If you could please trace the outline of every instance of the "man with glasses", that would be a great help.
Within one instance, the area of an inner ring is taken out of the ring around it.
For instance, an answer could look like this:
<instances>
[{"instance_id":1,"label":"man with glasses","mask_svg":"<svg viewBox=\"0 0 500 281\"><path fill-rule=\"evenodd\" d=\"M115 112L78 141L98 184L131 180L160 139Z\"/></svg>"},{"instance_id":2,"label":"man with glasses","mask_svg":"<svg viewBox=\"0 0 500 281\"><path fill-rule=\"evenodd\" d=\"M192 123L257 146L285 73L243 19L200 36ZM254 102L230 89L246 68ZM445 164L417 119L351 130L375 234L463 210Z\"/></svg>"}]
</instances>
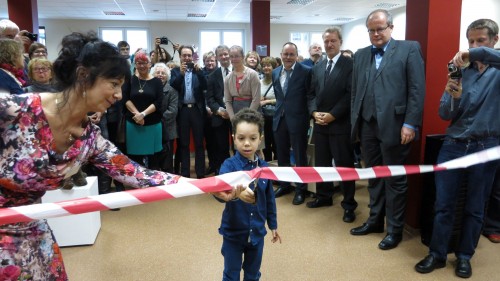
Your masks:
<instances>
[{"instance_id":1,"label":"man with glasses","mask_svg":"<svg viewBox=\"0 0 500 281\"><path fill-rule=\"evenodd\" d=\"M284 44L281 54L283 65L273 70L272 75L273 86L276 99L276 111L273 120L273 130L277 148L278 166L283 167L290 166L290 148L292 148L295 156L297 166L307 166L307 134L309 127L309 121L311 117L308 111L308 104L312 103L312 99L307 96L311 82L311 68L300 63L296 62L298 51L297 46L293 43L289 42ZM300 205L304 202L307 189L307 185L303 183L296 183L295 194L293 201L293 205ZM279 187L275 192L275 196L279 197L292 191L290 183L281 181Z\"/></svg>"},{"instance_id":2,"label":"man with glasses","mask_svg":"<svg viewBox=\"0 0 500 281\"><path fill-rule=\"evenodd\" d=\"M418 128L421 124L424 98L425 94L425 77L424 64L419 43L414 41L402 41L391 38L393 27L392 15L388 11L380 9L370 13L366 20L369 37L372 45L359 50L355 53L354 62L351 107L352 138L361 140L362 153L368 167L383 165L403 165L408 155L411 143L416 137L418 133ZM384 215L387 223L387 234L377 247L383 250L395 249L401 241L403 229L407 195L407 179L405 175L385 178L370 179L368 188L370 196L370 216L364 225L351 229L351 235L366 235L370 233L384 233Z\"/></svg>"},{"instance_id":3,"label":"man with glasses","mask_svg":"<svg viewBox=\"0 0 500 281\"><path fill-rule=\"evenodd\" d=\"M204 138L204 124L206 116L206 105L205 96L207 89L207 84L205 76L198 65L193 63L193 58L194 50L192 46L184 45L179 48L181 63L180 67L172 68L170 85L179 92L179 101L178 126L180 133L178 141L178 149L180 149L181 161L181 174L186 177L190 177L190 136L192 131L195 148L195 170L197 178L204 178L205 174L205 155L203 142Z\"/></svg>"}]
</instances>

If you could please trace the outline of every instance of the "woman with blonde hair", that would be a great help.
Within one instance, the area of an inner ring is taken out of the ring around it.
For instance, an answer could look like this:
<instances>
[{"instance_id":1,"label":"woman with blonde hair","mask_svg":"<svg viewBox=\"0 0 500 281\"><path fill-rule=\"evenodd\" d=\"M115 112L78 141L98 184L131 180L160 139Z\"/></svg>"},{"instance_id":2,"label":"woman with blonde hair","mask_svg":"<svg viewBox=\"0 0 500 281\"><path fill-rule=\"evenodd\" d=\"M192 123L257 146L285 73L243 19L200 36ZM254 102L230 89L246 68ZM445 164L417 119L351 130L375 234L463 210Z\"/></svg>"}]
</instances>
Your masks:
<instances>
[{"instance_id":1,"label":"woman with blonde hair","mask_svg":"<svg viewBox=\"0 0 500 281\"><path fill-rule=\"evenodd\" d=\"M241 46L232 46L230 49L230 59L232 66L232 72L226 76L224 83L224 94L226 109L231 120L239 110L243 108L250 108L258 111L260 107L261 91L261 86L258 74L256 71L244 65L244 54Z\"/></svg>"},{"instance_id":2,"label":"woman with blonde hair","mask_svg":"<svg viewBox=\"0 0 500 281\"><path fill-rule=\"evenodd\" d=\"M11 39L3 38L0 41L0 91L4 91L8 92L12 94L20 94L24 93L22 87L25 83L24 76L24 60L23 51L24 53L23 45L19 41Z\"/></svg>"},{"instance_id":3,"label":"woman with blonde hair","mask_svg":"<svg viewBox=\"0 0 500 281\"><path fill-rule=\"evenodd\" d=\"M44 58L33 58L28 65L28 77L30 78L31 84L30 86L24 88L24 92L56 92L56 91L52 82L52 63L48 60Z\"/></svg>"}]
</instances>

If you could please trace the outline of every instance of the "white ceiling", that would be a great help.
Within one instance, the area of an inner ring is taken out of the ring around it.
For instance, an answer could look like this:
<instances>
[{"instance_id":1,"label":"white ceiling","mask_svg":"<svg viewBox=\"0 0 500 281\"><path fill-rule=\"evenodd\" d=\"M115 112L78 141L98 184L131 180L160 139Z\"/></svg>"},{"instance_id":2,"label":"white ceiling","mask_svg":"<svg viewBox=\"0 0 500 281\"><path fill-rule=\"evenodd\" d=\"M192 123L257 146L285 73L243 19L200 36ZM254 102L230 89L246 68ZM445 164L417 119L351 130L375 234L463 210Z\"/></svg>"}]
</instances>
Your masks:
<instances>
[{"instance_id":1,"label":"white ceiling","mask_svg":"<svg viewBox=\"0 0 500 281\"><path fill-rule=\"evenodd\" d=\"M225 22L250 23L250 0L38 0L39 19L83 19L108 20L172 21L203 22ZM271 0L271 24L309 24L340 25L361 18L365 18L370 11L379 8L392 9L406 6L406 0ZM7 0L0 0L0 18L8 18L7 5ZM104 12L121 12L125 15L105 15ZM206 17L188 17L188 14L206 14Z\"/></svg>"}]
</instances>

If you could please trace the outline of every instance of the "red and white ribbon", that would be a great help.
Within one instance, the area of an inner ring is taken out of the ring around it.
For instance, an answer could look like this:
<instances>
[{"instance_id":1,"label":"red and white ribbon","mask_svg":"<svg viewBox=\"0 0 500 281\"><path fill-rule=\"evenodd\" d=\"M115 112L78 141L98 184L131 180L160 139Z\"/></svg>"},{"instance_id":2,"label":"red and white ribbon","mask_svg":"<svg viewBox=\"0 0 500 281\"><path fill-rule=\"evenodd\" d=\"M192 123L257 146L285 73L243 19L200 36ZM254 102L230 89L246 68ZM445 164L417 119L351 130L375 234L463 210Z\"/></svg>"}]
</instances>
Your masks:
<instances>
[{"instance_id":1,"label":"red and white ribbon","mask_svg":"<svg viewBox=\"0 0 500 281\"><path fill-rule=\"evenodd\" d=\"M100 195L53 203L46 203L0 209L0 225L18 222L24 222L39 219L57 217L138 205L168 199L228 190L237 185L247 185L256 178L263 178L283 181L307 183L316 182L345 181L424 173L443 170L463 168L478 164L500 159L500 145L493 148L459 158L437 165L413 165L391 166L380 166L362 169L336 167L269 167L259 168L249 171L240 171L207 178L174 184Z\"/></svg>"}]
</instances>

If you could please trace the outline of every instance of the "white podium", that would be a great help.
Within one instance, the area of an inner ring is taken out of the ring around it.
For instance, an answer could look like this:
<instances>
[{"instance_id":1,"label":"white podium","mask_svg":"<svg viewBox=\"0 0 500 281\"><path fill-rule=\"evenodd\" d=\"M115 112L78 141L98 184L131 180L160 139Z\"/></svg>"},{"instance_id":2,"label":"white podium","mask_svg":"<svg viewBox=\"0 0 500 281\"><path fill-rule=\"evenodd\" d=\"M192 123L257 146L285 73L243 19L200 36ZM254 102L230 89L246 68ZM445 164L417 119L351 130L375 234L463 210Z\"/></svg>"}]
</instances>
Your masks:
<instances>
[{"instance_id":1,"label":"white podium","mask_svg":"<svg viewBox=\"0 0 500 281\"><path fill-rule=\"evenodd\" d=\"M59 246L93 245L94 244L101 226L100 211L95 212L47 219L49 225L53 231L54 235ZM47 191L46 193L42 198L42 203L50 203L81 198L93 195L98 195L98 186L97 177L87 177L87 186L75 187L70 190L58 189L60 190Z\"/></svg>"}]
</instances>

